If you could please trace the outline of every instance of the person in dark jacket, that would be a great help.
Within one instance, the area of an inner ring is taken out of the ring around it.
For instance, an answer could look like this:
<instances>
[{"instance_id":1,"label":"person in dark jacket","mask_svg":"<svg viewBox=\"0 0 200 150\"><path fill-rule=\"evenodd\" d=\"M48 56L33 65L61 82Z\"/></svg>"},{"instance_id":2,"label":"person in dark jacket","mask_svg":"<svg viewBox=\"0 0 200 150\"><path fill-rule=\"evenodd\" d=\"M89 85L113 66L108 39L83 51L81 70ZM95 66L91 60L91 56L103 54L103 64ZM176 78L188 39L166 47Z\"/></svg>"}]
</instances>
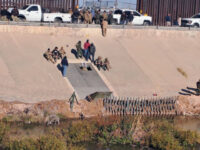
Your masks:
<instances>
[{"instance_id":1,"label":"person in dark jacket","mask_svg":"<svg viewBox=\"0 0 200 150\"><path fill-rule=\"evenodd\" d=\"M89 48L89 52L90 56L89 57L92 62L94 62L94 60L96 49L95 45L92 43L91 44ZM92 57L93 58L90 57L91 55Z\"/></svg>"},{"instance_id":2,"label":"person in dark jacket","mask_svg":"<svg viewBox=\"0 0 200 150\"><path fill-rule=\"evenodd\" d=\"M11 12L11 17L13 21L18 21L19 19L18 18L19 12L16 6L14 6L14 8Z\"/></svg>"},{"instance_id":3,"label":"person in dark jacket","mask_svg":"<svg viewBox=\"0 0 200 150\"><path fill-rule=\"evenodd\" d=\"M55 62L59 59L61 58L61 56L58 50L58 46L57 48L56 46L52 52L52 57L54 58Z\"/></svg>"},{"instance_id":4,"label":"person in dark jacket","mask_svg":"<svg viewBox=\"0 0 200 150\"><path fill-rule=\"evenodd\" d=\"M19 14L19 12L16 6L13 7L15 8L11 11L11 15L14 16L18 16Z\"/></svg>"},{"instance_id":5,"label":"person in dark jacket","mask_svg":"<svg viewBox=\"0 0 200 150\"><path fill-rule=\"evenodd\" d=\"M69 64L68 63L67 57L65 55L61 62L62 66L62 73L63 77L66 77L67 72L67 68Z\"/></svg>"},{"instance_id":6,"label":"person in dark jacket","mask_svg":"<svg viewBox=\"0 0 200 150\"><path fill-rule=\"evenodd\" d=\"M121 21L120 19L121 24L125 24L127 19L127 17L124 11L121 16Z\"/></svg>"},{"instance_id":7,"label":"person in dark jacket","mask_svg":"<svg viewBox=\"0 0 200 150\"><path fill-rule=\"evenodd\" d=\"M131 12L128 16L128 20L129 24L132 24L133 18L134 20L133 12Z\"/></svg>"},{"instance_id":8,"label":"person in dark jacket","mask_svg":"<svg viewBox=\"0 0 200 150\"><path fill-rule=\"evenodd\" d=\"M78 19L80 15L80 13L78 9L76 9L73 13L72 17L73 19L73 23L78 23Z\"/></svg>"},{"instance_id":9,"label":"person in dark jacket","mask_svg":"<svg viewBox=\"0 0 200 150\"><path fill-rule=\"evenodd\" d=\"M113 21L113 14L111 10L108 15L108 24L111 25L112 25Z\"/></svg>"},{"instance_id":10,"label":"person in dark jacket","mask_svg":"<svg viewBox=\"0 0 200 150\"><path fill-rule=\"evenodd\" d=\"M171 26L171 14L169 13L165 18L166 26Z\"/></svg>"},{"instance_id":11,"label":"person in dark jacket","mask_svg":"<svg viewBox=\"0 0 200 150\"><path fill-rule=\"evenodd\" d=\"M2 9L1 12L1 16L0 14L1 19L3 18L6 19L2 21L11 20L11 13L6 10L7 9Z\"/></svg>"}]
</instances>

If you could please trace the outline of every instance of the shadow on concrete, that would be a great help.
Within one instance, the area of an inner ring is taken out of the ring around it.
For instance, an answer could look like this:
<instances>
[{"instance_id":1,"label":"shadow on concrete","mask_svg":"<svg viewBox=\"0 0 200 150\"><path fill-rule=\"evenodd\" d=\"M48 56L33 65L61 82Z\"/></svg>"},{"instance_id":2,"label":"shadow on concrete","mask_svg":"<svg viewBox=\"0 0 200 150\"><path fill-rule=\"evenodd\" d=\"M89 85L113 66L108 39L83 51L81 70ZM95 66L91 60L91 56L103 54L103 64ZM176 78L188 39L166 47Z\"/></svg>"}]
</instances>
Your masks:
<instances>
[{"instance_id":1,"label":"shadow on concrete","mask_svg":"<svg viewBox=\"0 0 200 150\"><path fill-rule=\"evenodd\" d=\"M71 49L71 53L74 54L74 55L77 59L77 51L75 49Z\"/></svg>"},{"instance_id":2,"label":"shadow on concrete","mask_svg":"<svg viewBox=\"0 0 200 150\"><path fill-rule=\"evenodd\" d=\"M59 65L58 63L57 68L60 72L62 75L63 69L63 68L60 63Z\"/></svg>"},{"instance_id":3,"label":"shadow on concrete","mask_svg":"<svg viewBox=\"0 0 200 150\"><path fill-rule=\"evenodd\" d=\"M189 96L194 95L198 96L199 94L198 93L198 89L197 88L187 87L185 88L187 89L181 89L181 93L180 91L179 94L184 95L191 95Z\"/></svg>"}]
</instances>

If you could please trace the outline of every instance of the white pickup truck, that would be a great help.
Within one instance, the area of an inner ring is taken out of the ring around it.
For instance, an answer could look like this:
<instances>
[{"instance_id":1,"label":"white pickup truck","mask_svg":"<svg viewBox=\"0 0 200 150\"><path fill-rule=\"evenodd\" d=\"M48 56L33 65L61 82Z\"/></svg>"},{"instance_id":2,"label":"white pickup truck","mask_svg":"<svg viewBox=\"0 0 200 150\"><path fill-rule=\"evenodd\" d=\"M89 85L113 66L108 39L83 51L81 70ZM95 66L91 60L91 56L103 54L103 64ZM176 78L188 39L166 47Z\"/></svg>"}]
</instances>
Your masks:
<instances>
[{"instance_id":1,"label":"white pickup truck","mask_svg":"<svg viewBox=\"0 0 200 150\"><path fill-rule=\"evenodd\" d=\"M31 5L27 5L23 7L24 8L17 10L19 11L19 15L18 17L22 20L31 21L35 21L35 22L39 21L50 22L60 22L58 23L65 22L71 22L71 14L67 13L59 13L61 12L53 13L42 13L44 12L44 8L43 10L40 5L36 4L29 4ZM9 12L13 11L12 10L12 8L8 9Z\"/></svg>"},{"instance_id":2,"label":"white pickup truck","mask_svg":"<svg viewBox=\"0 0 200 150\"><path fill-rule=\"evenodd\" d=\"M148 16L145 16L141 14L137 11L136 10L124 9L118 9L114 11L113 18L117 24L120 24L121 16L123 12L127 15L130 15L131 11L133 14L134 18L132 22L132 24L137 25L143 25L147 26L152 24L152 17Z\"/></svg>"},{"instance_id":3,"label":"white pickup truck","mask_svg":"<svg viewBox=\"0 0 200 150\"><path fill-rule=\"evenodd\" d=\"M200 13L198 14L197 14L193 16L190 18L183 18L181 21L181 26L188 27L200 27Z\"/></svg>"}]
</instances>

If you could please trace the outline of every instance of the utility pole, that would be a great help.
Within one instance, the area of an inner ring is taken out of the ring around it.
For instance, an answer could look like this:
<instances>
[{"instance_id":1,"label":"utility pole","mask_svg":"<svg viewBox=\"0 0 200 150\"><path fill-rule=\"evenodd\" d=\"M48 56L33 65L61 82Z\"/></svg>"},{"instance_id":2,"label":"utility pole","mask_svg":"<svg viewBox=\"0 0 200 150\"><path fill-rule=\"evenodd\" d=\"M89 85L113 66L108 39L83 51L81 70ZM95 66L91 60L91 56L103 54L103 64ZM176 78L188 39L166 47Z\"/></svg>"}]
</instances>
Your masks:
<instances>
[{"instance_id":1,"label":"utility pole","mask_svg":"<svg viewBox=\"0 0 200 150\"><path fill-rule=\"evenodd\" d=\"M83 8L85 8L85 0L83 0Z\"/></svg>"},{"instance_id":2,"label":"utility pole","mask_svg":"<svg viewBox=\"0 0 200 150\"><path fill-rule=\"evenodd\" d=\"M118 0L115 0L115 10L118 6Z\"/></svg>"}]
</instances>

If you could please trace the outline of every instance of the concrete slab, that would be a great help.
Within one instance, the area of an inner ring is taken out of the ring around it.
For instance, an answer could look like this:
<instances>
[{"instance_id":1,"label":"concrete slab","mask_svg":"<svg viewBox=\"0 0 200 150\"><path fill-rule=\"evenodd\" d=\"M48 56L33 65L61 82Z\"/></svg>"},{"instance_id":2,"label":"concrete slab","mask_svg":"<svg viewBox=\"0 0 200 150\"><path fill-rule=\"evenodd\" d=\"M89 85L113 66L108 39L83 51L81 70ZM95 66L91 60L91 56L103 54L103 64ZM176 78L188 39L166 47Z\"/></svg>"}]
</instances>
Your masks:
<instances>
[{"instance_id":1,"label":"concrete slab","mask_svg":"<svg viewBox=\"0 0 200 150\"><path fill-rule=\"evenodd\" d=\"M83 99L87 96L95 92L107 92L111 91L109 89L104 82L100 77L94 68L90 63L87 63L88 66L92 68L90 69L92 70L88 71L83 70L80 68L81 64L82 63L70 63L68 68L67 71L67 77L69 81L75 90L79 97L79 98Z\"/></svg>"},{"instance_id":2,"label":"concrete slab","mask_svg":"<svg viewBox=\"0 0 200 150\"><path fill-rule=\"evenodd\" d=\"M75 45L80 39L83 43L88 39L96 45L96 56L108 57L111 63L112 70L106 72L102 71L98 72L107 80L117 95L121 97L128 96L152 96L153 93L157 93L160 96L169 96L176 95L184 88L188 86L194 87L196 82L200 77L200 62L199 58L200 54L200 32L196 31L157 30L153 29L108 29L108 33L106 37L102 37L100 28L79 28L57 27L40 27L0 25L0 76L0 98L9 101L14 100L18 100L26 102L36 102L44 100L59 99L68 99L71 95L73 91L70 85L66 83L56 66L46 61L42 55L47 48L51 48L64 46L70 62L74 62L75 58L70 49L75 49ZM187 78L180 74L177 70L178 66L187 74ZM68 43L69 48L65 48Z\"/></svg>"}]
</instances>

